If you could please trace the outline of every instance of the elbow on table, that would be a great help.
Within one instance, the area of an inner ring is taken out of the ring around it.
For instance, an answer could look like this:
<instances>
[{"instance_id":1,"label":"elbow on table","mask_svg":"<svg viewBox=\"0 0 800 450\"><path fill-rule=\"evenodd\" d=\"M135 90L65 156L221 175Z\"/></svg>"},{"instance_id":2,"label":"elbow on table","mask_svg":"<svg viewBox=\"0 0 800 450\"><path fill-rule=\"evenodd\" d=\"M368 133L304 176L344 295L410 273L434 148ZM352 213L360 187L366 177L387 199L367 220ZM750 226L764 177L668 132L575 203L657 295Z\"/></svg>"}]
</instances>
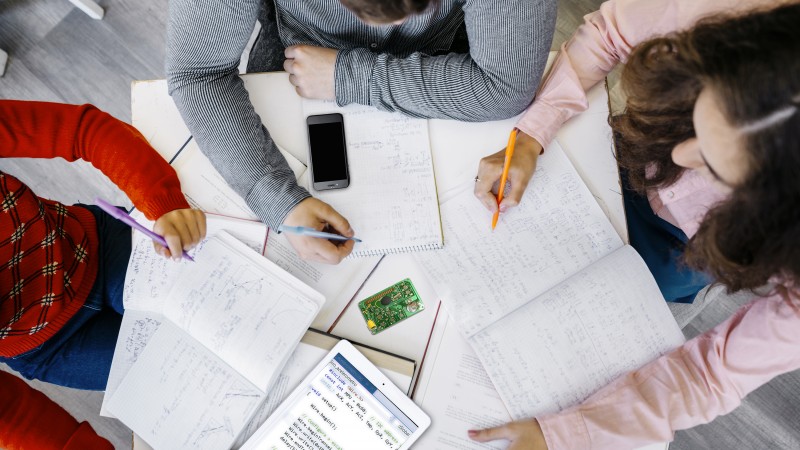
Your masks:
<instances>
[{"instance_id":1,"label":"elbow on table","mask_svg":"<svg viewBox=\"0 0 800 450\"><path fill-rule=\"evenodd\" d=\"M238 60L234 61L204 62L206 61L173 61L168 57L165 67L167 84L170 95L175 91L186 86L208 83L212 83L218 80L226 80L233 76L238 76Z\"/></svg>"},{"instance_id":2,"label":"elbow on table","mask_svg":"<svg viewBox=\"0 0 800 450\"><path fill-rule=\"evenodd\" d=\"M169 63L166 67L166 77L168 92L172 96L175 91L183 87L197 82L198 76L198 71L185 68L170 66Z\"/></svg>"},{"instance_id":3,"label":"elbow on table","mask_svg":"<svg viewBox=\"0 0 800 450\"><path fill-rule=\"evenodd\" d=\"M476 96L475 98L483 98L484 100L477 103L475 108L466 120L477 122L503 120L516 116L526 110L533 100L536 87L534 80L522 86L489 86L482 96Z\"/></svg>"},{"instance_id":4,"label":"elbow on table","mask_svg":"<svg viewBox=\"0 0 800 450\"><path fill-rule=\"evenodd\" d=\"M491 110L487 112L487 116L484 120L488 121L493 120L504 120L516 116L524 111L529 106L533 99L533 95L526 95L523 97L519 97L511 99L507 99L498 102L498 104Z\"/></svg>"},{"instance_id":5,"label":"elbow on table","mask_svg":"<svg viewBox=\"0 0 800 450\"><path fill-rule=\"evenodd\" d=\"M516 116L524 111L529 106L533 99L533 95L509 98L507 97L493 97L490 102L485 102L477 107L470 113L459 119L471 122L482 122L500 120L504 120Z\"/></svg>"}]
</instances>

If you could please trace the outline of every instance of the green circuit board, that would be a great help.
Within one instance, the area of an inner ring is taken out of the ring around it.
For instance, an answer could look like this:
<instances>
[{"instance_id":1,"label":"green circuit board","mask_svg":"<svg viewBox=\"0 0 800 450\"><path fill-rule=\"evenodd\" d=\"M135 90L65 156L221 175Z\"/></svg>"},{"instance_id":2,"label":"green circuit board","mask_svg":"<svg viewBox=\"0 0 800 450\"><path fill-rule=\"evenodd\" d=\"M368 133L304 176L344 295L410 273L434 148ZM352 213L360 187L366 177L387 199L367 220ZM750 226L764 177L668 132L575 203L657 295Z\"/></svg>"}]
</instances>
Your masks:
<instances>
[{"instance_id":1,"label":"green circuit board","mask_svg":"<svg viewBox=\"0 0 800 450\"><path fill-rule=\"evenodd\" d=\"M373 335L378 333L407 318L412 316L424 310L424 306L410 279L407 278L359 302L359 308L366 322L368 328Z\"/></svg>"}]
</instances>

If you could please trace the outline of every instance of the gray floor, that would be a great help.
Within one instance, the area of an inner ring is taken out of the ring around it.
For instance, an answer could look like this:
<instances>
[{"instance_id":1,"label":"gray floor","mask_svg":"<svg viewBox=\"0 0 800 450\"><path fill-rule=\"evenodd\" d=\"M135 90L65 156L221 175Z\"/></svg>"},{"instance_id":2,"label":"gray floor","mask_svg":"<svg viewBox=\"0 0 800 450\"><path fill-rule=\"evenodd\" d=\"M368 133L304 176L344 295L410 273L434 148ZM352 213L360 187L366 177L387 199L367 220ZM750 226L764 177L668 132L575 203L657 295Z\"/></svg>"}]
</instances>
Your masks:
<instances>
[{"instance_id":1,"label":"gray floor","mask_svg":"<svg viewBox=\"0 0 800 450\"><path fill-rule=\"evenodd\" d=\"M163 78L164 36L167 0L99 0L107 14L102 21L92 20L65 0L1 0L0 5L0 47L10 54L6 75L0 79L0 98L8 98L94 104L125 121L130 121L130 81L137 79ZM738 410L707 425L678 433L671 449L800 449L800 374L793 373L779 377L750 395ZM28 161L4 159L0 161L0 170L14 174L29 183L38 194L66 202L87 202L100 195L120 203L128 202L125 196L87 164L69 164L62 161ZM44 391L81 420L90 420L100 433L112 440L117 448L130 448L130 432L117 421L96 417L101 394L80 392L35 382L34 386ZM688 308L676 306L673 310L689 338L723 320L747 300L747 296L724 296L715 288L706 298L705 307ZM600 0L561 0L554 50L570 35L585 13L592 11L600 4Z\"/></svg>"}]
</instances>

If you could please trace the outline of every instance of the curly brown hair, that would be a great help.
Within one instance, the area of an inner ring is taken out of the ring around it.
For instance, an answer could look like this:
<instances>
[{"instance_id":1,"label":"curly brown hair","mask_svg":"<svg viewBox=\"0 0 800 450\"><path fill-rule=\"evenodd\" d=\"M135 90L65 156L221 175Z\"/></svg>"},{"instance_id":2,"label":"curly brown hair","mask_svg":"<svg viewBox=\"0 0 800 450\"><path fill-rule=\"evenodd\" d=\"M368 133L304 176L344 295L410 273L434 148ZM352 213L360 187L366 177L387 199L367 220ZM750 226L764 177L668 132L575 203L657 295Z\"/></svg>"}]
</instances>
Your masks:
<instances>
[{"instance_id":1,"label":"curly brown hair","mask_svg":"<svg viewBox=\"0 0 800 450\"><path fill-rule=\"evenodd\" d=\"M708 272L731 291L762 286L773 276L800 281L800 4L794 3L767 10L755 11L743 16L706 19L689 30L650 40L635 49L623 73L622 82L628 96L625 114L610 121L617 137L620 166L627 170L632 187L640 192L673 184L685 170L672 161L671 154L675 145L695 136L692 114L699 93L706 88L712 90L727 121L741 132L742 148L746 149L749 166L745 180L735 187L729 197L707 213L697 233L686 245L684 259L689 266Z\"/></svg>"}]
</instances>

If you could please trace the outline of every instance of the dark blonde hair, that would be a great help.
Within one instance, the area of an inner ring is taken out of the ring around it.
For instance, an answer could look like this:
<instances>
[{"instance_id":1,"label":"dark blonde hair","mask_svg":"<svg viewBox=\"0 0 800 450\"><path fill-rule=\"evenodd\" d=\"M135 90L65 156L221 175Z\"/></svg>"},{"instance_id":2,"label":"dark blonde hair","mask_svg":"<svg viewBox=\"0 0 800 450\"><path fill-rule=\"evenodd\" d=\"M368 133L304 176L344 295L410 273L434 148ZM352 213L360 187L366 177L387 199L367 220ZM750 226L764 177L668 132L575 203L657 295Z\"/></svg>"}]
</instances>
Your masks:
<instances>
[{"instance_id":1,"label":"dark blonde hair","mask_svg":"<svg viewBox=\"0 0 800 450\"><path fill-rule=\"evenodd\" d=\"M685 261L691 266L708 272L732 291L763 286L774 274L800 281L800 4L795 3L742 16L704 20L690 30L654 39L636 47L624 71L622 81L628 96L625 114L610 121L618 138L619 162L628 172L631 185L638 191L669 186L686 170L672 162L671 153L675 145L695 136L692 116L694 105L701 90L711 89L726 120L741 132L741 143L747 154L748 172L743 182L734 187L729 197L708 212L697 233L686 246Z\"/></svg>"}]
</instances>

